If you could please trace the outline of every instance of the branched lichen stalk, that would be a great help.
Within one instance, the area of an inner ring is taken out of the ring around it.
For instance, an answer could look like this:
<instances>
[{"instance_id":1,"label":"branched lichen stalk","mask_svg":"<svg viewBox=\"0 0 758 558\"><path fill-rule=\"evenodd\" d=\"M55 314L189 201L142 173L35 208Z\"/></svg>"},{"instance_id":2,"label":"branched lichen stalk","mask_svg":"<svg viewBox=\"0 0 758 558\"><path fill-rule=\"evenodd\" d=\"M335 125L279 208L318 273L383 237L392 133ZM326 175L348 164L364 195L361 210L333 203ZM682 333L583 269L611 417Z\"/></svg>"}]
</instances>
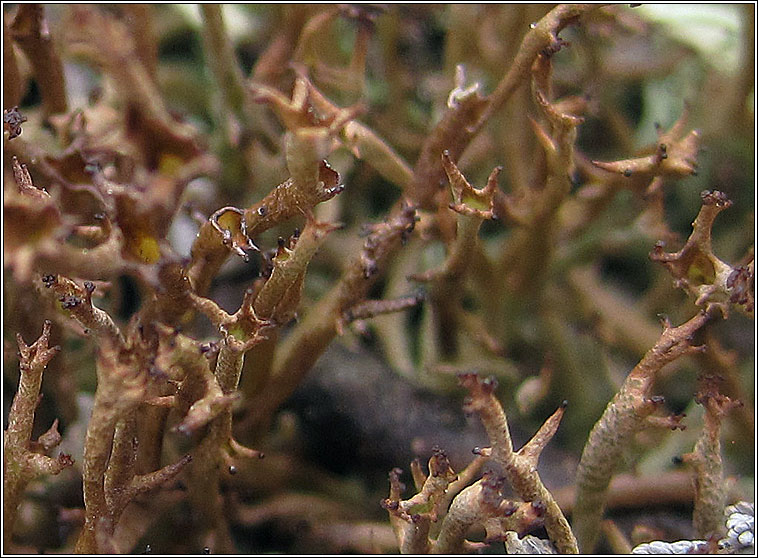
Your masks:
<instances>
[{"instance_id":1,"label":"branched lichen stalk","mask_svg":"<svg viewBox=\"0 0 758 558\"><path fill-rule=\"evenodd\" d=\"M443 511L444 495L449 485L456 477L444 452L436 447L435 451L429 461L429 474L426 478L420 469L420 465L414 465L414 476L419 492L406 501L399 498L403 488L399 480L399 470L395 469L390 474L390 497L382 502L382 506L388 510L393 528L402 554L425 554L429 552L430 546L429 534L432 523L437 521Z\"/></svg>"},{"instance_id":2,"label":"branched lichen stalk","mask_svg":"<svg viewBox=\"0 0 758 558\"><path fill-rule=\"evenodd\" d=\"M460 554L465 550L466 536L470 528L487 523L492 525L492 519L499 524L497 528L503 532L510 530L520 531L523 526L524 514L517 512L521 506L527 513L533 509L532 503L516 502L509 500L503 499L501 492L505 479L493 478L491 474L486 474L483 478L461 492L453 501L442 523L439 535L432 547L431 554ZM490 536L491 528L487 528Z\"/></svg>"},{"instance_id":3,"label":"branched lichen stalk","mask_svg":"<svg viewBox=\"0 0 758 558\"><path fill-rule=\"evenodd\" d=\"M694 451L683 456L684 461L690 464L695 472L695 491L693 521L698 536L705 538L715 535L723 535L723 511L727 502L727 492L724 486L723 466L720 437L722 419L731 408L739 405L739 403L719 394L712 378L705 378L705 387L696 399L705 408L703 429L695 445Z\"/></svg>"},{"instance_id":4,"label":"branched lichen stalk","mask_svg":"<svg viewBox=\"0 0 758 558\"><path fill-rule=\"evenodd\" d=\"M385 222L375 226L365 241L361 253L350 260L340 280L317 304L310 308L306 316L278 348L275 358L270 386L261 396L252 402L251 406L259 420L265 420L293 391L336 335L344 311L365 297L389 258L413 230L415 223L415 210L413 206L400 203Z\"/></svg>"},{"instance_id":5,"label":"branched lichen stalk","mask_svg":"<svg viewBox=\"0 0 758 558\"><path fill-rule=\"evenodd\" d=\"M534 60L542 51L558 48L559 42L557 35L566 26L576 21L584 14L602 6L597 4L564 4L555 8L533 25L524 38L513 62L490 96L484 98L473 94L447 111L442 119L425 141L414 169L414 176L409 195L422 207L431 209L434 196L441 186L444 174L438 163L439 157L444 149L448 149L453 160L457 161L470 142L483 127L518 88L526 83Z\"/></svg>"},{"instance_id":6,"label":"branched lichen stalk","mask_svg":"<svg viewBox=\"0 0 758 558\"><path fill-rule=\"evenodd\" d=\"M49 346L51 322L45 321L41 337L28 347L19 334L17 337L20 357L20 377L18 391L14 397L8 417L8 428L4 431L3 448L3 539L4 549L8 549L10 544L18 508L23 491L29 482L36 477L45 474L58 474L62 469L74 464L69 455L61 454L55 459L33 451L31 437L35 412L38 403L43 371L49 362L61 348ZM40 437L38 443L46 450L55 446L60 440L56 420L51 429Z\"/></svg>"},{"instance_id":7,"label":"branched lichen stalk","mask_svg":"<svg viewBox=\"0 0 758 558\"><path fill-rule=\"evenodd\" d=\"M60 275L44 275L41 282L56 295L62 309L70 312L71 316L89 332L99 339L103 339L115 346L120 347L124 345L124 338L119 328L108 313L96 307L92 302L92 295L96 286L91 282L85 280L83 288L67 277Z\"/></svg>"},{"instance_id":8,"label":"branched lichen stalk","mask_svg":"<svg viewBox=\"0 0 758 558\"><path fill-rule=\"evenodd\" d=\"M94 553L98 551L96 530L100 519L111 517L106 497L105 478L118 421L127 415L144 396L147 379L146 371L142 371L139 362L119 358L119 349L104 340L99 349L97 365L98 383L91 417L89 421L84 443L83 488L85 507L85 525L76 544L76 553ZM108 525L114 526L111 520Z\"/></svg>"},{"instance_id":9,"label":"branched lichen stalk","mask_svg":"<svg viewBox=\"0 0 758 558\"><path fill-rule=\"evenodd\" d=\"M475 374L461 374L459 377L462 385L468 389L470 394L465 407L467 411L478 413L490 439L491 447L491 457L502 466L507 480L514 490L524 501L531 502L540 501L545 507L545 527L551 540L558 550L563 553L578 553L576 539L563 513L552 495L542 482L537 471L537 465L540 453L555 433L565 410L565 405L561 406L543 425L527 444L516 453L513 448L506 416L502 406L493 393L497 383L492 379L482 380Z\"/></svg>"},{"instance_id":10,"label":"branched lichen stalk","mask_svg":"<svg viewBox=\"0 0 758 558\"><path fill-rule=\"evenodd\" d=\"M592 552L596 543L605 505L608 485L625 449L635 434L644 428L646 419L661 403L660 398L652 398L652 387L656 376L663 366L694 350L691 337L711 318L707 312L701 312L684 324L675 328L667 326L655 346L649 350L627 377L622 387L607 406L603 414L591 431L580 461L577 473L577 491L572 523L582 552Z\"/></svg>"}]
</instances>

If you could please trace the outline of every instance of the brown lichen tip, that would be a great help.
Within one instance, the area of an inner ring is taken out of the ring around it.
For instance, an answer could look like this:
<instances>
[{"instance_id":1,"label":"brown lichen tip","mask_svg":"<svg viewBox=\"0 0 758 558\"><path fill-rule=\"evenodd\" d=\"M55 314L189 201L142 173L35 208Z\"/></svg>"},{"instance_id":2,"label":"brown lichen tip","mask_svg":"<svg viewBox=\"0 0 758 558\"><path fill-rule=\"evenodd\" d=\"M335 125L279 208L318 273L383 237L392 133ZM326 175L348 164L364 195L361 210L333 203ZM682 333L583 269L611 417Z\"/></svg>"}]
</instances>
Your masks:
<instances>
[{"instance_id":1,"label":"brown lichen tip","mask_svg":"<svg viewBox=\"0 0 758 558\"><path fill-rule=\"evenodd\" d=\"M397 509L397 504L406 488L405 484L400 481L400 476L403 472L402 469L395 467L388 474L390 485L390 500L394 501L393 509Z\"/></svg>"},{"instance_id":2,"label":"brown lichen tip","mask_svg":"<svg viewBox=\"0 0 758 558\"><path fill-rule=\"evenodd\" d=\"M611 162L592 161L593 165L610 172L620 174L627 178L635 176L642 177L647 180L653 176L684 177L697 174L697 156L699 145L700 134L698 130L693 130L684 135L684 124L686 120L688 111L686 110L669 131L663 132L657 128L659 137L653 153L647 156L619 161Z\"/></svg>"},{"instance_id":3,"label":"brown lichen tip","mask_svg":"<svg viewBox=\"0 0 758 558\"><path fill-rule=\"evenodd\" d=\"M438 446L432 447L433 454L429 462L429 469L431 476L435 477L455 475L450 465L446 452Z\"/></svg>"},{"instance_id":4,"label":"brown lichen tip","mask_svg":"<svg viewBox=\"0 0 758 558\"><path fill-rule=\"evenodd\" d=\"M304 279L309 263L329 234L341 226L316 220L309 214L304 231L286 241L280 239L276 254L271 262L273 266L268 278L249 307L243 307L240 312L254 320L282 324L290 320L296 312L300 299Z\"/></svg>"},{"instance_id":5,"label":"brown lichen tip","mask_svg":"<svg viewBox=\"0 0 758 558\"><path fill-rule=\"evenodd\" d=\"M107 338L119 345L123 344L124 340L120 330L110 316L104 311L96 307L92 302L92 295L95 289L94 283L90 281L85 281L82 288L72 280L62 275L47 274L42 276L41 280L45 287L51 289L56 297L61 309L66 311L85 329L103 339Z\"/></svg>"},{"instance_id":6,"label":"brown lichen tip","mask_svg":"<svg viewBox=\"0 0 758 558\"><path fill-rule=\"evenodd\" d=\"M344 190L344 185L340 183L340 175L329 164L326 160L321 160L317 165L318 174L316 182L312 184L299 184L292 177L285 181L274 188L260 201L244 211L244 220L245 232L248 237L253 237L293 217L307 213L320 203L330 200Z\"/></svg>"},{"instance_id":7,"label":"brown lichen tip","mask_svg":"<svg viewBox=\"0 0 758 558\"><path fill-rule=\"evenodd\" d=\"M650 254L651 260L661 262L666 266L673 277L676 285L695 297L695 304L707 308L712 305L718 307L726 317L729 309L732 305L751 317L754 311L754 298L752 286L754 282L753 261L743 268L735 268L722 261L713 253L711 243L712 226L717 215L722 211L730 207L732 203L723 192L707 190L701 193L702 206L693 224L693 230L682 249L674 253L664 252L663 243L657 243Z\"/></svg>"},{"instance_id":8,"label":"brown lichen tip","mask_svg":"<svg viewBox=\"0 0 758 558\"><path fill-rule=\"evenodd\" d=\"M22 132L21 124L27 121L27 118L20 113L17 106L15 106L10 109L4 109L3 114L3 118L4 130L8 131L9 135L7 139L11 140L19 136Z\"/></svg>"},{"instance_id":9,"label":"brown lichen tip","mask_svg":"<svg viewBox=\"0 0 758 558\"><path fill-rule=\"evenodd\" d=\"M471 186L451 158L449 151L445 150L442 154L442 163L450 183L454 202L448 205L451 209L462 215L473 216L483 219L494 219L494 214L493 198L497 189L497 178L503 167L497 167L492 171L484 188L478 189Z\"/></svg>"},{"instance_id":10,"label":"brown lichen tip","mask_svg":"<svg viewBox=\"0 0 758 558\"><path fill-rule=\"evenodd\" d=\"M472 396L491 395L497 389L498 385L497 379L493 376L482 379L476 372L465 372L457 375L459 385L469 390Z\"/></svg>"},{"instance_id":11,"label":"brown lichen tip","mask_svg":"<svg viewBox=\"0 0 758 558\"><path fill-rule=\"evenodd\" d=\"M490 457L492 453L492 448L488 447L484 447L484 448L477 446L472 449L472 453L479 456L486 457Z\"/></svg>"},{"instance_id":12,"label":"brown lichen tip","mask_svg":"<svg viewBox=\"0 0 758 558\"><path fill-rule=\"evenodd\" d=\"M722 209L730 207L732 203L725 193L715 190L705 190L701 192L701 198L704 205L714 205Z\"/></svg>"},{"instance_id":13,"label":"brown lichen tip","mask_svg":"<svg viewBox=\"0 0 758 558\"><path fill-rule=\"evenodd\" d=\"M31 345L26 344L20 334L16 335L20 358L20 367L22 370L29 370L37 368L41 371L47 364L60 350L59 346L49 347L49 342L52 322L49 320L45 320L42 332L39 338Z\"/></svg>"},{"instance_id":14,"label":"brown lichen tip","mask_svg":"<svg viewBox=\"0 0 758 558\"><path fill-rule=\"evenodd\" d=\"M362 232L366 237L359 259L359 263L362 279L367 280L371 278L379 272L380 268L379 262L383 260L392 252L394 241L399 238L401 243L405 243L412 232L418 219L415 205L404 201L399 212L395 212L381 223L377 224L365 225Z\"/></svg>"},{"instance_id":15,"label":"brown lichen tip","mask_svg":"<svg viewBox=\"0 0 758 558\"><path fill-rule=\"evenodd\" d=\"M496 511L503 502L503 493L507 480L505 477L498 475L491 471L485 471L482 478L481 485L482 489L481 496L482 503L492 511ZM511 510L503 510L503 515L511 515L515 509Z\"/></svg>"},{"instance_id":16,"label":"brown lichen tip","mask_svg":"<svg viewBox=\"0 0 758 558\"><path fill-rule=\"evenodd\" d=\"M36 199L45 201L50 199L50 195L44 190L38 188L34 185L26 164L21 163L15 155L12 158L12 166L14 179L18 187L18 190L22 195Z\"/></svg>"}]
</instances>

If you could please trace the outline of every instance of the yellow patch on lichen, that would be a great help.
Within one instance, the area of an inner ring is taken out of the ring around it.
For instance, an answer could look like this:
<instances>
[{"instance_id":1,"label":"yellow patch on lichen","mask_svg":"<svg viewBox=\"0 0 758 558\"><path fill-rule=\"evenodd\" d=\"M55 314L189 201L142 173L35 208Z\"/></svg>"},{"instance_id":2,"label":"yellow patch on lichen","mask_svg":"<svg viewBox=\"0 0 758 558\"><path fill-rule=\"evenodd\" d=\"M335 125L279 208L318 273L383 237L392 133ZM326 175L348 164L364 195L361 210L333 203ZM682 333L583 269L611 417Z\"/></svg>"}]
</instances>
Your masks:
<instances>
[{"instance_id":1,"label":"yellow patch on lichen","mask_svg":"<svg viewBox=\"0 0 758 558\"><path fill-rule=\"evenodd\" d=\"M160 258L160 248L156 238L146 233L141 232L137 234L136 241L130 247L133 254L143 262L149 264L157 263Z\"/></svg>"},{"instance_id":2,"label":"yellow patch on lichen","mask_svg":"<svg viewBox=\"0 0 758 558\"><path fill-rule=\"evenodd\" d=\"M158 171L162 174L173 176L177 174L184 162L182 158L174 154L166 153L161 155L158 165Z\"/></svg>"},{"instance_id":3,"label":"yellow patch on lichen","mask_svg":"<svg viewBox=\"0 0 758 558\"><path fill-rule=\"evenodd\" d=\"M243 328L239 325L234 325L228 329L228 333L232 336L239 341L245 341L247 336Z\"/></svg>"},{"instance_id":4,"label":"yellow patch on lichen","mask_svg":"<svg viewBox=\"0 0 758 558\"><path fill-rule=\"evenodd\" d=\"M219 226L230 231L234 231L239 229L241 221L241 215L234 211L226 211L218 216L217 222Z\"/></svg>"}]
</instances>

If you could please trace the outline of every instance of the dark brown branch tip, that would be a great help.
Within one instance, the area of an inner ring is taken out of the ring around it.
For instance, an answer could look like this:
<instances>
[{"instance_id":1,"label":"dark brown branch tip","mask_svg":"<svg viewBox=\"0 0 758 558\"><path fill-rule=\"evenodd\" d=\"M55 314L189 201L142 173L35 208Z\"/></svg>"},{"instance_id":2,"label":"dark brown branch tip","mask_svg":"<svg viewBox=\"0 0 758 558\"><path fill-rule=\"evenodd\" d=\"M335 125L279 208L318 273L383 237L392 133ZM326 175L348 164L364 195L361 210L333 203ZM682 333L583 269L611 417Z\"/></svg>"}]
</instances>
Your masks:
<instances>
[{"instance_id":1,"label":"dark brown branch tip","mask_svg":"<svg viewBox=\"0 0 758 558\"><path fill-rule=\"evenodd\" d=\"M384 509L385 509L389 511L396 511L399 507L399 502L394 500L388 499L384 499L380 501L380 506Z\"/></svg>"},{"instance_id":2,"label":"dark brown branch tip","mask_svg":"<svg viewBox=\"0 0 758 558\"><path fill-rule=\"evenodd\" d=\"M551 43L539 53L547 58L549 58L559 52L562 48L570 46L570 43L559 37L555 37Z\"/></svg>"},{"instance_id":3,"label":"dark brown branch tip","mask_svg":"<svg viewBox=\"0 0 758 558\"><path fill-rule=\"evenodd\" d=\"M536 517L541 517L546 513L547 507L544 502L540 500L536 500L531 502L531 506L535 513Z\"/></svg>"},{"instance_id":4,"label":"dark brown branch tip","mask_svg":"<svg viewBox=\"0 0 758 558\"><path fill-rule=\"evenodd\" d=\"M726 208L731 207L732 203L725 193L715 190L705 190L701 192L701 198L704 205L714 205L720 208Z\"/></svg>"},{"instance_id":5,"label":"dark brown branch tip","mask_svg":"<svg viewBox=\"0 0 758 558\"><path fill-rule=\"evenodd\" d=\"M78 306L83 302L81 298L73 295L65 295L58 298L61 303L62 309L69 309L74 308Z\"/></svg>"},{"instance_id":6,"label":"dark brown branch tip","mask_svg":"<svg viewBox=\"0 0 758 558\"><path fill-rule=\"evenodd\" d=\"M20 136L22 131L21 126L22 123L26 122L26 117L19 112L17 106L12 108L3 110L3 126L8 132L8 139L11 140Z\"/></svg>"},{"instance_id":7,"label":"dark brown branch tip","mask_svg":"<svg viewBox=\"0 0 758 558\"><path fill-rule=\"evenodd\" d=\"M498 381L494 376L490 376L482 380L481 384L485 392L491 393L495 391L498 386Z\"/></svg>"}]
</instances>

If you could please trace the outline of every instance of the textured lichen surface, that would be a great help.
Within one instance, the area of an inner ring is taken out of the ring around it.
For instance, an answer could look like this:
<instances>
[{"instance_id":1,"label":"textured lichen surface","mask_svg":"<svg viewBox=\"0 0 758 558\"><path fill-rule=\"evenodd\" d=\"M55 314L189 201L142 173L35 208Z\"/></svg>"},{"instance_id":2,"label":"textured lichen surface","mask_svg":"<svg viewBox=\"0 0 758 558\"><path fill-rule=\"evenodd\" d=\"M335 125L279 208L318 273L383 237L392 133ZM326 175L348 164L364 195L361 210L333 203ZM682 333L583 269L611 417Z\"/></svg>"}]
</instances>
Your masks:
<instances>
[{"instance_id":1,"label":"textured lichen surface","mask_svg":"<svg viewBox=\"0 0 758 558\"><path fill-rule=\"evenodd\" d=\"M748 503L754 484L754 6L516 5L3 5L4 552L54 553L299 553L628 552L644 543L686 542L729 553L750 541Z\"/></svg>"}]
</instances>

